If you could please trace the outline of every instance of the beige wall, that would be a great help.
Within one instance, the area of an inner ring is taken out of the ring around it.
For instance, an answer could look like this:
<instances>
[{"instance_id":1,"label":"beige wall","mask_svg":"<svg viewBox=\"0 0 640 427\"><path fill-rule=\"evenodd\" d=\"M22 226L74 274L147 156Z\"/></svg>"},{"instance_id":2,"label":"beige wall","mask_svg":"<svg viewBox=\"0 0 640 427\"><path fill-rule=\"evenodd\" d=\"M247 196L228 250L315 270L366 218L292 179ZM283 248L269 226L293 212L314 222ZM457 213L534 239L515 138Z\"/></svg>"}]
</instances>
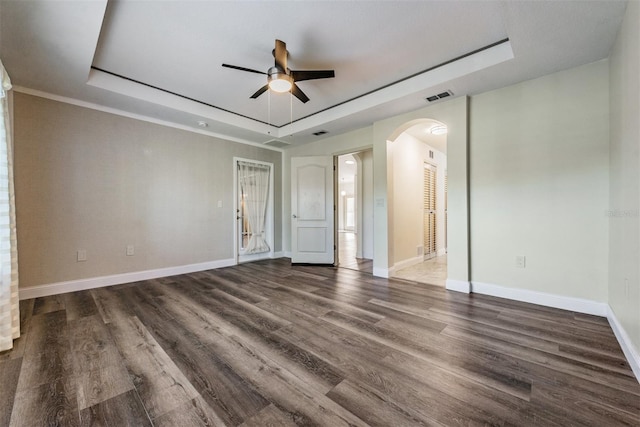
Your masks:
<instances>
[{"instance_id":1,"label":"beige wall","mask_svg":"<svg viewBox=\"0 0 640 427\"><path fill-rule=\"evenodd\" d=\"M610 138L610 202L608 208L610 212L609 267L609 305L635 345L636 352L640 353L640 220L639 216L640 204L640 158L639 154L640 142L640 87L639 83L640 67L640 3L636 1L629 1L625 17L610 58L610 91L611 95L610 108L611 115Z\"/></svg>"},{"instance_id":2,"label":"beige wall","mask_svg":"<svg viewBox=\"0 0 640 427\"><path fill-rule=\"evenodd\" d=\"M422 251L424 247L424 225L423 221L424 203L424 164L428 163L437 166L436 185L436 234L437 249L440 254L444 253L445 246L444 237L444 179L446 167L446 156L428 145L407 133L402 133L389 146L389 151L393 152L391 165L393 177L393 206L394 216L393 220L394 238L394 268L403 267L422 259ZM434 159L429 158L429 150L434 151Z\"/></svg>"},{"instance_id":3,"label":"beige wall","mask_svg":"<svg viewBox=\"0 0 640 427\"><path fill-rule=\"evenodd\" d=\"M15 125L15 172L20 279L22 287L213 261L233 258L233 156L272 162L275 167L275 251L281 250L281 153L232 142L18 93L14 99ZM77 249L87 250L87 262L76 262ZM135 256L124 256L127 244L135 245ZM216 206L222 200L222 208Z\"/></svg>"},{"instance_id":4,"label":"beige wall","mask_svg":"<svg viewBox=\"0 0 640 427\"><path fill-rule=\"evenodd\" d=\"M609 159L608 64L605 60L475 96L471 99L470 118L470 165L471 275L473 281L603 302L607 301L608 261L608 219L605 215L609 199ZM526 268L515 268L516 255L526 255Z\"/></svg>"}]
</instances>

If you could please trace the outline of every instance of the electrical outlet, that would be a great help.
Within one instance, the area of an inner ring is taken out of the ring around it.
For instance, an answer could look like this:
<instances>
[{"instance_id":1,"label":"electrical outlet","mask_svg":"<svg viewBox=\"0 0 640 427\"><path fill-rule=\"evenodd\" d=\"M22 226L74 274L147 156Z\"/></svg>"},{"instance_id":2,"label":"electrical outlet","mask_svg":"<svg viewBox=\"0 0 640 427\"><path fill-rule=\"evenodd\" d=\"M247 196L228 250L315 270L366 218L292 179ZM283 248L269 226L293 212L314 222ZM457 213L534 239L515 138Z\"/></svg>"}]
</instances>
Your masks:
<instances>
[{"instance_id":1,"label":"electrical outlet","mask_svg":"<svg viewBox=\"0 0 640 427\"><path fill-rule=\"evenodd\" d=\"M523 255L520 255L516 256L516 267L519 268L525 268L526 264L526 257Z\"/></svg>"},{"instance_id":2,"label":"electrical outlet","mask_svg":"<svg viewBox=\"0 0 640 427\"><path fill-rule=\"evenodd\" d=\"M77 261L79 262L83 262L87 260L87 254L86 250L82 249L81 249L77 251Z\"/></svg>"},{"instance_id":3,"label":"electrical outlet","mask_svg":"<svg viewBox=\"0 0 640 427\"><path fill-rule=\"evenodd\" d=\"M218 208L222 208L223 206L223 202L222 200L218 200L217 205Z\"/></svg>"},{"instance_id":4,"label":"electrical outlet","mask_svg":"<svg viewBox=\"0 0 640 427\"><path fill-rule=\"evenodd\" d=\"M133 256L134 254L134 245L127 245L126 250L126 256Z\"/></svg>"}]
</instances>

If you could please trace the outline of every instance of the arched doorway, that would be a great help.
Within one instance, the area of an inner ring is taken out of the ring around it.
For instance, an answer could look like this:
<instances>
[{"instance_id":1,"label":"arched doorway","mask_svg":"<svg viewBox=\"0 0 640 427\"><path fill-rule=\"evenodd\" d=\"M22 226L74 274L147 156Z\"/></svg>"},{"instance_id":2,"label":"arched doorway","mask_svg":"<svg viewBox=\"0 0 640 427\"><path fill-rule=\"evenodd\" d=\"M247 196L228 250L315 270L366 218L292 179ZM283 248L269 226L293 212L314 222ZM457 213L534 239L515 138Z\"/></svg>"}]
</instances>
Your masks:
<instances>
[{"instance_id":1,"label":"arched doorway","mask_svg":"<svg viewBox=\"0 0 640 427\"><path fill-rule=\"evenodd\" d=\"M469 193L468 170L468 97L460 97L378 122L373 125L374 165L376 172L374 179L375 217L374 265L373 270L375 276L389 277L393 271L396 258L394 240L396 235L394 216L398 210L394 203L393 141L406 130L415 125L429 119L443 123L448 127L447 142L447 243L447 270L446 289L469 293L471 289L469 255Z\"/></svg>"},{"instance_id":2,"label":"arched doorway","mask_svg":"<svg viewBox=\"0 0 640 427\"><path fill-rule=\"evenodd\" d=\"M447 240L446 236L447 216L447 125L434 119L420 119L414 121L389 144L389 163L393 184L393 197L388 201L394 212L392 225L393 231L394 260L389 276L445 287L447 276Z\"/></svg>"}]
</instances>

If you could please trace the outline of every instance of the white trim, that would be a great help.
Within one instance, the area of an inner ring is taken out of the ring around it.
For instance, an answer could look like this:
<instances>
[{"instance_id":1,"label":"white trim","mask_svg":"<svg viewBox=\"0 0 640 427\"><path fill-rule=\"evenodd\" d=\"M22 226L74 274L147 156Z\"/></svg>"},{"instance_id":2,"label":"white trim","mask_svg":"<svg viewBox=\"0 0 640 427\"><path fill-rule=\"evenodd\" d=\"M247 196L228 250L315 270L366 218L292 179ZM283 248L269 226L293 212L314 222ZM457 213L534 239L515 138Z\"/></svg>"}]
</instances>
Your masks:
<instances>
[{"instance_id":1,"label":"white trim","mask_svg":"<svg viewBox=\"0 0 640 427\"><path fill-rule=\"evenodd\" d=\"M52 100L77 106L133 119L147 122L195 133L210 136L232 142L239 143L274 151L283 152L281 148L274 147L251 141L201 129L188 126L139 114L132 113L122 110L63 96L52 94L45 92L20 86L13 86L13 90L17 92Z\"/></svg>"},{"instance_id":2,"label":"white trim","mask_svg":"<svg viewBox=\"0 0 640 427\"><path fill-rule=\"evenodd\" d=\"M634 374L640 384L640 355L635 348L633 343L623 327L615 315L611 307L607 305L608 310L606 316L613 331Z\"/></svg>"},{"instance_id":3,"label":"white trim","mask_svg":"<svg viewBox=\"0 0 640 427\"><path fill-rule=\"evenodd\" d=\"M437 250L437 257L438 257L442 256L447 255L447 248L441 248Z\"/></svg>"},{"instance_id":4,"label":"white trim","mask_svg":"<svg viewBox=\"0 0 640 427\"><path fill-rule=\"evenodd\" d=\"M558 295L522 289L511 288L497 285L472 281L471 286L472 292L481 294L488 295L550 307L599 316L606 317L608 304L585 299Z\"/></svg>"},{"instance_id":5,"label":"white trim","mask_svg":"<svg viewBox=\"0 0 640 427\"><path fill-rule=\"evenodd\" d=\"M289 258L293 257L292 256L292 255L291 251L284 251L283 253L284 257Z\"/></svg>"},{"instance_id":6,"label":"white trim","mask_svg":"<svg viewBox=\"0 0 640 427\"><path fill-rule=\"evenodd\" d=\"M102 71L93 68L89 70L89 74L86 84L92 86L129 97L159 105L196 116L257 133L261 135L269 136L269 140L279 135L278 128L269 124L196 101L153 87Z\"/></svg>"},{"instance_id":7,"label":"white trim","mask_svg":"<svg viewBox=\"0 0 640 427\"><path fill-rule=\"evenodd\" d=\"M471 283L467 281L463 281L452 279L446 279L446 289L452 291L467 293L467 294L471 292Z\"/></svg>"},{"instance_id":8,"label":"white trim","mask_svg":"<svg viewBox=\"0 0 640 427\"><path fill-rule=\"evenodd\" d=\"M280 258L287 257L285 252L281 251L277 251L279 252L274 252L271 256L272 259L276 259Z\"/></svg>"},{"instance_id":9,"label":"white trim","mask_svg":"<svg viewBox=\"0 0 640 427\"><path fill-rule=\"evenodd\" d=\"M22 300L77 291L121 284L133 282L196 272L231 266L235 265L235 259L231 258L201 263L150 270L111 275L42 285L24 288L20 288L19 293L19 299Z\"/></svg>"},{"instance_id":10,"label":"white trim","mask_svg":"<svg viewBox=\"0 0 640 427\"><path fill-rule=\"evenodd\" d=\"M390 269L377 267L373 266L373 276L384 278L389 278L390 276Z\"/></svg>"},{"instance_id":11,"label":"white trim","mask_svg":"<svg viewBox=\"0 0 640 427\"><path fill-rule=\"evenodd\" d=\"M389 269L389 273L392 275L396 273L399 270L418 264L422 263L424 260L424 255L420 255L413 258L406 259L396 263Z\"/></svg>"}]
</instances>

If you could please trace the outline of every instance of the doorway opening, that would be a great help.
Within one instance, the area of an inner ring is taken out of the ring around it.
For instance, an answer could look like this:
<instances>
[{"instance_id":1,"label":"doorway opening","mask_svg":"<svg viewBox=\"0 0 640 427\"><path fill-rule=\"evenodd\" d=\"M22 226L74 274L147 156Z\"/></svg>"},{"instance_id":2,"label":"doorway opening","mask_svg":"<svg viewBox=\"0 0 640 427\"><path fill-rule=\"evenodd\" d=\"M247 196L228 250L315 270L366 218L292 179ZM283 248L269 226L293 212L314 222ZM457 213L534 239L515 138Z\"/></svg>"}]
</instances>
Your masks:
<instances>
[{"instance_id":1,"label":"doorway opening","mask_svg":"<svg viewBox=\"0 0 640 427\"><path fill-rule=\"evenodd\" d=\"M445 124L429 119L425 119L405 130L391 143L393 172L394 234L394 261L391 275L395 277L445 287L447 278L447 243L446 239L447 193L446 177L447 159L447 129Z\"/></svg>"},{"instance_id":2,"label":"doorway opening","mask_svg":"<svg viewBox=\"0 0 640 427\"><path fill-rule=\"evenodd\" d=\"M274 257L274 214L273 191L273 164L264 162L238 158L234 158L234 205L235 210L234 227L235 232L234 249L237 263L249 262Z\"/></svg>"},{"instance_id":3,"label":"doorway opening","mask_svg":"<svg viewBox=\"0 0 640 427\"><path fill-rule=\"evenodd\" d=\"M336 156L337 170L336 193L336 220L337 266L372 273L373 269L373 173L373 156L372 149L343 155Z\"/></svg>"}]
</instances>

